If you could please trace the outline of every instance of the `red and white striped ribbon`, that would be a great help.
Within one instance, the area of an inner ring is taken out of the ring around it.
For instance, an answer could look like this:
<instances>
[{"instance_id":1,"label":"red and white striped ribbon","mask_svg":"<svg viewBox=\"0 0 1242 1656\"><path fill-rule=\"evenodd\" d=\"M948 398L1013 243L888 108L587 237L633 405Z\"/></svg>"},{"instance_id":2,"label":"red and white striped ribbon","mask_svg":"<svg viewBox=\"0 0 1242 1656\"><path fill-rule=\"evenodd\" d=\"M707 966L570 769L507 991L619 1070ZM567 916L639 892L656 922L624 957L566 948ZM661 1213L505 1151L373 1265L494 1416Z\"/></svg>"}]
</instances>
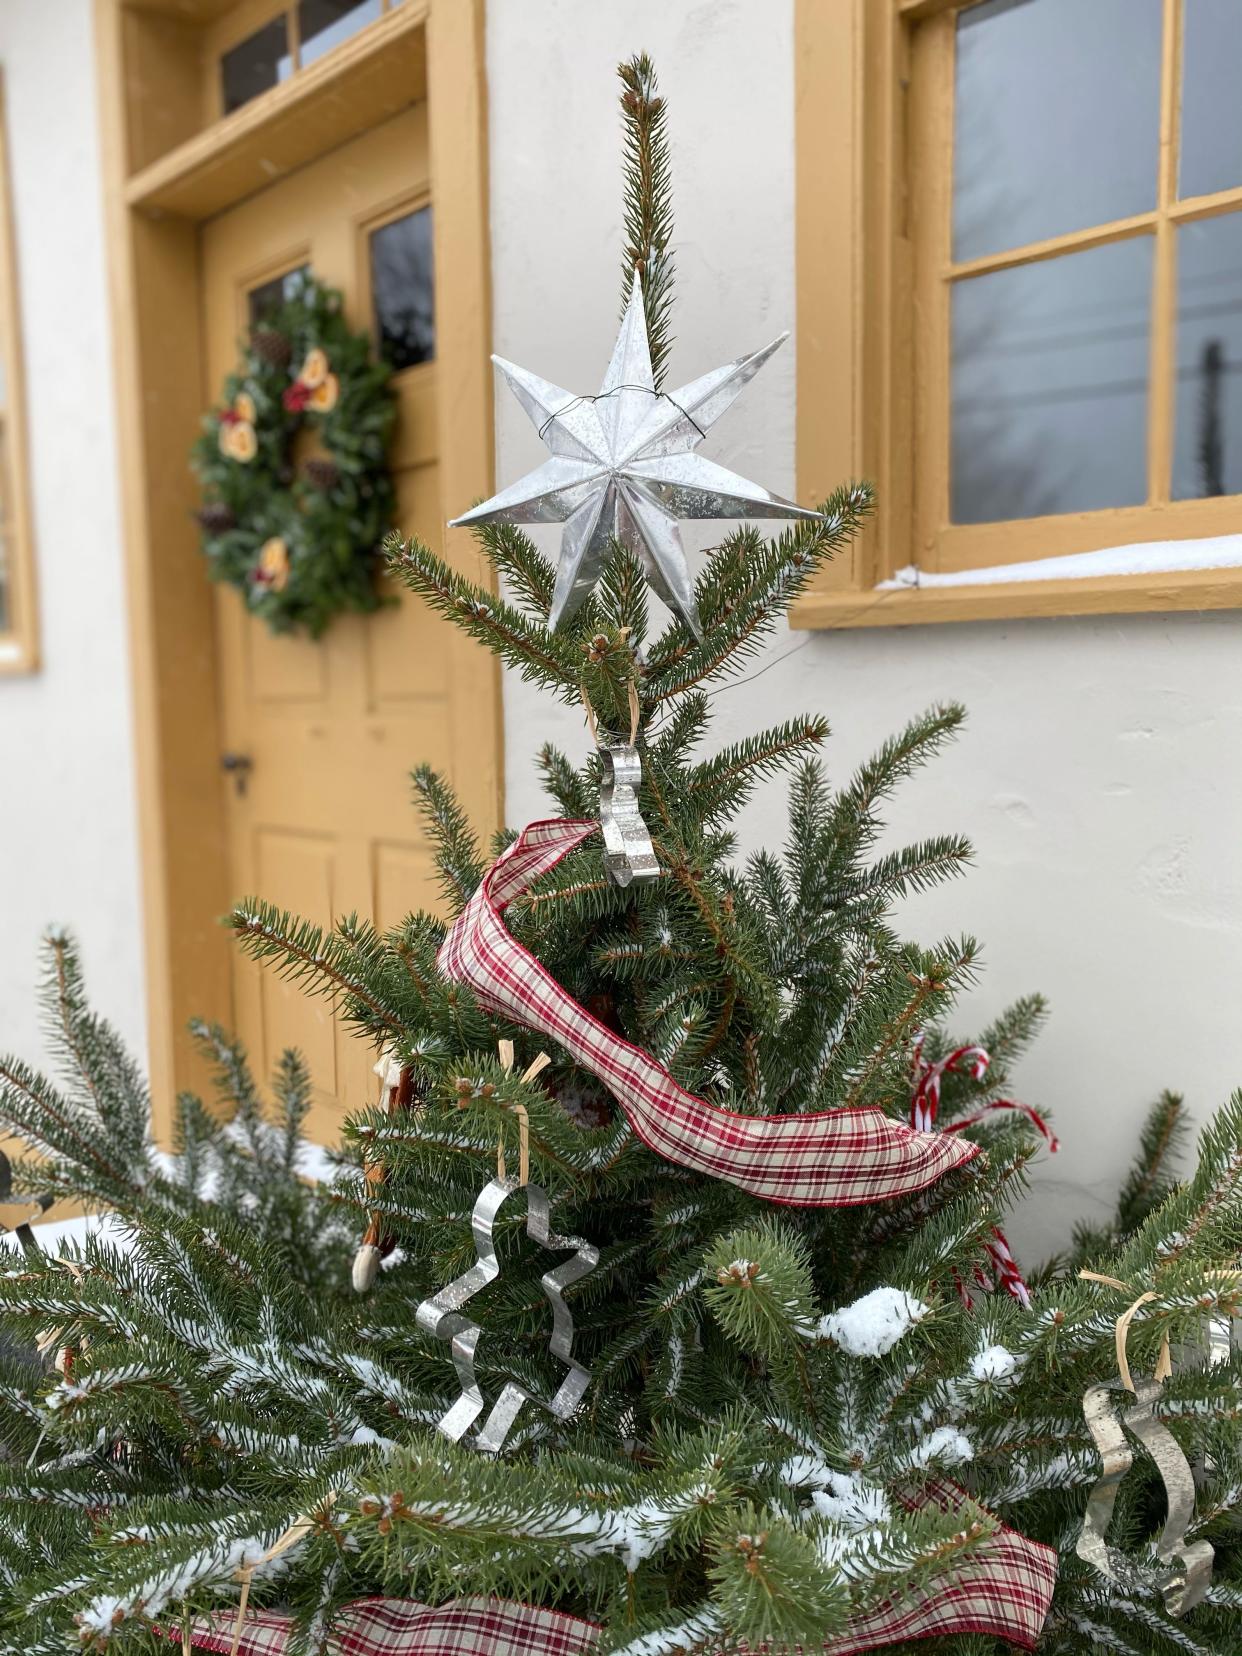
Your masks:
<instances>
[{"instance_id":1,"label":"red and white striped ribbon","mask_svg":"<svg viewBox=\"0 0 1242 1656\"><path fill-rule=\"evenodd\" d=\"M950 1136L912 1129L874 1108L848 1108L811 1114L743 1115L722 1108L683 1089L654 1057L611 1032L572 998L510 934L500 918L507 904L599 829L597 822L560 819L530 824L492 866L444 941L438 961L447 978L468 984L484 1007L556 1041L611 1091L641 1141L668 1161L734 1184L756 1196L778 1204L845 1207L917 1193L978 1154L978 1146Z\"/></svg>"},{"instance_id":2,"label":"red and white striped ribbon","mask_svg":"<svg viewBox=\"0 0 1242 1656\"><path fill-rule=\"evenodd\" d=\"M922 1131L936 1132L942 1080L946 1074L968 1071L976 1081L981 1080L991 1066L991 1056L981 1045L963 1046L932 1064L924 1057L925 1031L919 1031L914 1038L912 1053L912 1090L910 1112L911 1125ZM1031 1296L1003 1230L993 1226L992 1240L985 1244L985 1255L994 1274L991 1278L980 1264L973 1273L977 1284L990 1291L999 1286L1030 1310ZM1044 1138L1051 1154L1059 1150L1059 1141L1044 1118L1034 1107L1007 1099L995 1099L966 1117L958 1118L941 1130L953 1135L979 1123L995 1111L1017 1111L1026 1116ZM969 1306L971 1295L959 1277L955 1278L959 1297Z\"/></svg>"}]
</instances>

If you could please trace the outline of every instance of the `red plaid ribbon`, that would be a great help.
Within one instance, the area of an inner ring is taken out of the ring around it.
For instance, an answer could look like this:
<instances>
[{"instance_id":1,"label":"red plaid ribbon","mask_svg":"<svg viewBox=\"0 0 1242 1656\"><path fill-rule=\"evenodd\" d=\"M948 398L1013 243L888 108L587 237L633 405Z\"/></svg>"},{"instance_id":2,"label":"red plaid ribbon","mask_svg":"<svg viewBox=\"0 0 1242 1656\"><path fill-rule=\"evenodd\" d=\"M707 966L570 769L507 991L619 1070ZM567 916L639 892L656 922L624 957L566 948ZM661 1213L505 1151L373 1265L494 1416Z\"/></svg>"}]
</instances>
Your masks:
<instances>
[{"instance_id":1,"label":"red plaid ribbon","mask_svg":"<svg viewBox=\"0 0 1242 1656\"><path fill-rule=\"evenodd\" d=\"M379 1598L361 1600L342 1609L334 1618L328 1648L336 1656L585 1656L593 1647L597 1630L591 1623L544 1608L503 1601L467 1598L436 1608L411 1600ZM263 1609L247 1614L236 1656L285 1656L294 1624L291 1615ZM194 1626L193 1648L227 1655L232 1651L237 1613L224 1611Z\"/></svg>"},{"instance_id":2,"label":"red plaid ribbon","mask_svg":"<svg viewBox=\"0 0 1242 1656\"><path fill-rule=\"evenodd\" d=\"M960 1573L853 1618L845 1632L823 1645L827 1656L853 1656L907 1640L972 1633L1005 1640L1023 1650L1034 1651L1050 1604L1057 1574L1057 1552L1002 1525L961 1566ZM342 1609L334 1619L328 1647L334 1656L591 1656L599 1629L591 1622L536 1606L470 1597L433 1609L414 1600L363 1599ZM284 1656L294 1624L290 1615L264 1609L248 1613L236 1656ZM194 1627L194 1648L229 1655L235 1630L236 1612L223 1611ZM957 1486L938 1482L911 1504L935 1502L947 1510L962 1496Z\"/></svg>"},{"instance_id":3,"label":"red plaid ribbon","mask_svg":"<svg viewBox=\"0 0 1242 1656\"><path fill-rule=\"evenodd\" d=\"M752 1116L730 1112L684 1090L651 1055L616 1036L576 1002L508 932L501 918L505 906L598 829L596 822L559 819L530 824L491 867L442 945L438 963L448 978L468 984L485 1007L555 1040L611 1090L640 1140L665 1160L731 1182L758 1197L787 1205L842 1206L874 1202L919 1192L978 1153L978 1146L944 1135L915 1131L874 1108L850 1108L811 1114Z\"/></svg>"}]
</instances>

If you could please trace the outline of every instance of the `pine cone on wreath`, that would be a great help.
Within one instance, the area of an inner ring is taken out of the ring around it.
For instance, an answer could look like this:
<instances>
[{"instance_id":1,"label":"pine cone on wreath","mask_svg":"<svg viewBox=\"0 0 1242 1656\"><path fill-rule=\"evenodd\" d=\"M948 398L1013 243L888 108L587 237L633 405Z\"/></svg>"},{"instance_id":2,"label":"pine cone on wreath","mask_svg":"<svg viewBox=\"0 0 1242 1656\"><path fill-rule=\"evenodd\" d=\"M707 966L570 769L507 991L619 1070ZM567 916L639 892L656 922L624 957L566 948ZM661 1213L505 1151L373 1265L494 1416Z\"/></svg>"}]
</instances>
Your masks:
<instances>
[{"instance_id":1,"label":"pine cone on wreath","mask_svg":"<svg viewBox=\"0 0 1242 1656\"><path fill-rule=\"evenodd\" d=\"M312 456L303 462L302 470L305 480L313 487L325 492L333 488L340 479L340 468L331 458Z\"/></svg>"},{"instance_id":2,"label":"pine cone on wreath","mask_svg":"<svg viewBox=\"0 0 1242 1656\"><path fill-rule=\"evenodd\" d=\"M268 327L256 327L251 333L251 348L256 356L273 367L282 368L290 362L292 355L292 344L286 335L276 329Z\"/></svg>"},{"instance_id":3,"label":"pine cone on wreath","mask_svg":"<svg viewBox=\"0 0 1242 1656\"><path fill-rule=\"evenodd\" d=\"M212 535L222 534L236 527L237 520L235 514L226 504L219 502L208 502L196 510L195 516L200 525L207 534Z\"/></svg>"}]
</instances>

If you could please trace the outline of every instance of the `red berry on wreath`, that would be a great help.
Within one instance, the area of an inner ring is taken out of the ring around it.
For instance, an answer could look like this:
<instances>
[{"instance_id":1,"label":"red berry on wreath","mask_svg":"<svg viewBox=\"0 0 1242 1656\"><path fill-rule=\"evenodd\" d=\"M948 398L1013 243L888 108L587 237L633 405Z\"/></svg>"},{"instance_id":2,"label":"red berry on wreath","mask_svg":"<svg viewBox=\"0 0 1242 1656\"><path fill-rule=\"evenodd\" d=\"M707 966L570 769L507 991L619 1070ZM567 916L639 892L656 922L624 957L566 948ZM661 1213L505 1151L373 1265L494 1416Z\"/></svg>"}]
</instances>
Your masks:
<instances>
[{"instance_id":1,"label":"red berry on wreath","mask_svg":"<svg viewBox=\"0 0 1242 1656\"><path fill-rule=\"evenodd\" d=\"M290 412L301 412L306 408L312 397L312 389L299 379L284 390L282 397L282 402L285 409Z\"/></svg>"}]
</instances>

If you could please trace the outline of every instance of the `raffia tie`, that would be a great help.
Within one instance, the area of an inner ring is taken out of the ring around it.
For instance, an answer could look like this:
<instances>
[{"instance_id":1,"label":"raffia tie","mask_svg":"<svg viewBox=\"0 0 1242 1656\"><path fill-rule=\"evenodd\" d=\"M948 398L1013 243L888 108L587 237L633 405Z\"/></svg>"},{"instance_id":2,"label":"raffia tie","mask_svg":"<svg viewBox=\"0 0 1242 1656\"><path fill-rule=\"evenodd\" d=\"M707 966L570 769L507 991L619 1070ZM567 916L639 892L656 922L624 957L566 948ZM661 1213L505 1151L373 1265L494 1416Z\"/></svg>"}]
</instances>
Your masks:
<instances>
[{"instance_id":1,"label":"raffia tie","mask_svg":"<svg viewBox=\"0 0 1242 1656\"><path fill-rule=\"evenodd\" d=\"M307 1536L320 1522L324 1511L332 1505L336 1498L336 1491L328 1494L319 1512L298 1517L254 1563L241 1567L235 1572L234 1579L242 1587L228 1656L238 1656L247 1612L251 1583L257 1570L277 1558ZM192 1648L192 1627L188 1625L183 1628L182 1644L184 1656L189 1656Z\"/></svg>"},{"instance_id":2,"label":"raffia tie","mask_svg":"<svg viewBox=\"0 0 1242 1656\"><path fill-rule=\"evenodd\" d=\"M627 687L627 693L630 716L630 729L628 739L628 746L635 746L640 720L640 708L636 678L631 675ZM599 747L598 719L584 684L581 693L590 735L594 746Z\"/></svg>"},{"instance_id":3,"label":"raffia tie","mask_svg":"<svg viewBox=\"0 0 1242 1656\"><path fill-rule=\"evenodd\" d=\"M1124 1387L1132 1393L1136 1392L1129 1364L1127 1351L1129 1330L1136 1315L1142 1306L1160 1297L1156 1291L1150 1290L1139 1294L1131 1305L1116 1319L1115 1336L1119 1376ZM1169 1338L1166 1331L1163 1337L1159 1358L1152 1378L1160 1384L1173 1373ZM1125 1293L1132 1292L1132 1286L1107 1275L1084 1269L1079 1272L1080 1279L1099 1283ZM1231 1279L1240 1280L1238 1271L1212 1270L1204 1274L1211 1280Z\"/></svg>"},{"instance_id":4,"label":"raffia tie","mask_svg":"<svg viewBox=\"0 0 1242 1656\"><path fill-rule=\"evenodd\" d=\"M1125 1389L1136 1393L1128 1360L1128 1337L1131 1324L1141 1307L1159 1297L1153 1289L1140 1294L1116 1320L1115 1337L1119 1376ZM1163 1337L1160 1353L1153 1376L1154 1380L1161 1383L1172 1375L1170 1342L1166 1331ZM1133 1291L1131 1286L1113 1277L1084 1269L1079 1272L1080 1278L1114 1288L1124 1293Z\"/></svg>"},{"instance_id":5,"label":"raffia tie","mask_svg":"<svg viewBox=\"0 0 1242 1656\"><path fill-rule=\"evenodd\" d=\"M526 1186L529 1182L529 1121L527 1109L519 1103L505 1106L519 1119L519 1186ZM532 1081L552 1062L547 1052L540 1052L519 1078L522 1083ZM498 1043L499 1058L506 1075L512 1074L515 1063L515 1051L513 1041L505 1039ZM497 1144L497 1178L503 1182L506 1177L506 1167L504 1139L502 1134Z\"/></svg>"}]
</instances>

